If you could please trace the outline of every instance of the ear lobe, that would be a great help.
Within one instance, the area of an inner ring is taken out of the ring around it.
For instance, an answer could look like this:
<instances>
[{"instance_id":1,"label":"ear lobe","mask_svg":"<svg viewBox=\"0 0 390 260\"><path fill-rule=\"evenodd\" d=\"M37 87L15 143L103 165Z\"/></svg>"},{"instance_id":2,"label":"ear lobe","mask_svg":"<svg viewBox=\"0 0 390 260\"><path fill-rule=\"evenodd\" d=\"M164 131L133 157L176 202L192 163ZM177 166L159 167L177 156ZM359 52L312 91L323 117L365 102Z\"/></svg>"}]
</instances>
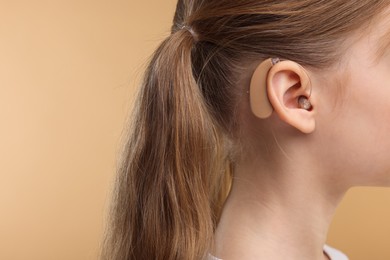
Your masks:
<instances>
[{"instance_id":1,"label":"ear lobe","mask_svg":"<svg viewBox=\"0 0 390 260\"><path fill-rule=\"evenodd\" d=\"M306 72L298 63L291 61L282 61L270 68L267 77L267 92L269 101L278 117L283 121L304 133L310 133L314 131L315 127L315 121L313 105L313 99L311 96L311 88L312 88L309 76ZM306 105L302 104L306 101Z\"/></svg>"}]
</instances>

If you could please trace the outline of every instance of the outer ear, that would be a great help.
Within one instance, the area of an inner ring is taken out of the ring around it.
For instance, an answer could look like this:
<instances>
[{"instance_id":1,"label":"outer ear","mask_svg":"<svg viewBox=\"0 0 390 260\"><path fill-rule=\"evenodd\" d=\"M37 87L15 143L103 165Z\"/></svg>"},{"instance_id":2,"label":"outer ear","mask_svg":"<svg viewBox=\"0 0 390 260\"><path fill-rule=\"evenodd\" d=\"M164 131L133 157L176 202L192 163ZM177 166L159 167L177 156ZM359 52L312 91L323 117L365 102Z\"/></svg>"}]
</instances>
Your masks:
<instances>
[{"instance_id":1,"label":"outer ear","mask_svg":"<svg viewBox=\"0 0 390 260\"><path fill-rule=\"evenodd\" d=\"M270 68L267 77L267 92L269 101L278 117L283 121L304 133L312 133L315 129L315 104L313 104L313 98L311 98L311 84L310 79L304 68L294 61L280 61ZM312 107L309 109L302 108L299 104L298 99L303 96L311 102Z\"/></svg>"}]
</instances>

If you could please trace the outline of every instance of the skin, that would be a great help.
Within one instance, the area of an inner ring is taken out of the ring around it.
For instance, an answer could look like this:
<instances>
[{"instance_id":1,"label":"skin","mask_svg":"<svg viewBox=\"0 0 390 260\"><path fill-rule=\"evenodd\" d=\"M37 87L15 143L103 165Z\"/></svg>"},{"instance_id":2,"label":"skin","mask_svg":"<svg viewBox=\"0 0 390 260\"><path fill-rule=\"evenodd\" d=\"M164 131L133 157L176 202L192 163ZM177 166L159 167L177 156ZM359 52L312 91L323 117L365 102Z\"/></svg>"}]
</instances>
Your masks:
<instances>
[{"instance_id":1,"label":"skin","mask_svg":"<svg viewBox=\"0 0 390 260\"><path fill-rule=\"evenodd\" d=\"M241 115L243 132L241 157L237 161L232 189L224 207L221 219L216 231L214 255L225 260L246 259L328 259L323 250L328 230L336 208L349 188L356 186L390 186L390 162L388 152L390 145L390 101L390 53L384 51L378 60L377 49L384 46L385 36L390 29L390 16L387 12L376 20L360 36L354 35L347 41L352 43L337 65L325 71L319 71L307 69L305 73L292 61L277 63L268 74L268 97L274 109L272 116L266 120L257 118L253 114L247 101L242 102ZM308 111L298 107L297 98L301 95L308 97L314 109ZM311 85L303 84L309 80Z\"/></svg>"}]
</instances>

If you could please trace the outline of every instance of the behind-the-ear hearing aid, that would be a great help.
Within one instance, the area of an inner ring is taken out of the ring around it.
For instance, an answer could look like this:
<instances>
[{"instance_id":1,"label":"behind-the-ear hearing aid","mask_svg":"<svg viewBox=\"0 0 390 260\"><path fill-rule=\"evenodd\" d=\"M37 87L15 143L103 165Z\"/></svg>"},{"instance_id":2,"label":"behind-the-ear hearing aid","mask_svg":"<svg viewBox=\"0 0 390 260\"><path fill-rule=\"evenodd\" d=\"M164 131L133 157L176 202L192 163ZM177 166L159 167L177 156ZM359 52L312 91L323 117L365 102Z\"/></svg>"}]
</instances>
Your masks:
<instances>
[{"instance_id":1,"label":"behind-the-ear hearing aid","mask_svg":"<svg viewBox=\"0 0 390 260\"><path fill-rule=\"evenodd\" d=\"M273 112L273 108L268 98L267 87L267 77L270 69L276 64L281 61L279 58L269 58L261 63L255 70L252 76L250 86L249 92L250 98L250 105L253 112L257 117L264 119L268 118ZM309 100L304 96L300 96L298 99L298 103L299 107L309 111L312 107Z\"/></svg>"},{"instance_id":2,"label":"behind-the-ear hearing aid","mask_svg":"<svg viewBox=\"0 0 390 260\"><path fill-rule=\"evenodd\" d=\"M264 119L269 117L273 113L273 108L268 98L267 89L267 79L268 73L272 66L281 61L279 58L269 58L261 63L255 70L251 79L249 94L250 96L250 102L251 108L254 114L258 117Z\"/></svg>"}]
</instances>

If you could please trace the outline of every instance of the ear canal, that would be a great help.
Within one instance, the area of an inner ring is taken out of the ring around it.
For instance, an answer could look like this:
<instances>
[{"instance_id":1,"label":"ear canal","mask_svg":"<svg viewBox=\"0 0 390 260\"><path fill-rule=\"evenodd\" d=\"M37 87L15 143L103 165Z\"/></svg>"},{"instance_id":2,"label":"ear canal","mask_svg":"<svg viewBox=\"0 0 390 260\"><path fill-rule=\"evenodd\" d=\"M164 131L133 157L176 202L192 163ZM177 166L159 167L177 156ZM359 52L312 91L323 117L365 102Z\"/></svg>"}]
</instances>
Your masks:
<instances>
[{"instance_id":1,"label":"ear canal","mask_svg":"<svg viewBox=\"0 0 390 260\"><path fill-rule=\"evenodd\" d=\"M252 76L251 80L249 93L250 95L250 103L251 109L255 116L259 118L264 119L268 118L273 112L273 108L268 98L267 89L267 79L268 73L272 66L279 62L281 60L278 58L269 58L261 63L255 70Z\"/></svg>"}]
</instances>

